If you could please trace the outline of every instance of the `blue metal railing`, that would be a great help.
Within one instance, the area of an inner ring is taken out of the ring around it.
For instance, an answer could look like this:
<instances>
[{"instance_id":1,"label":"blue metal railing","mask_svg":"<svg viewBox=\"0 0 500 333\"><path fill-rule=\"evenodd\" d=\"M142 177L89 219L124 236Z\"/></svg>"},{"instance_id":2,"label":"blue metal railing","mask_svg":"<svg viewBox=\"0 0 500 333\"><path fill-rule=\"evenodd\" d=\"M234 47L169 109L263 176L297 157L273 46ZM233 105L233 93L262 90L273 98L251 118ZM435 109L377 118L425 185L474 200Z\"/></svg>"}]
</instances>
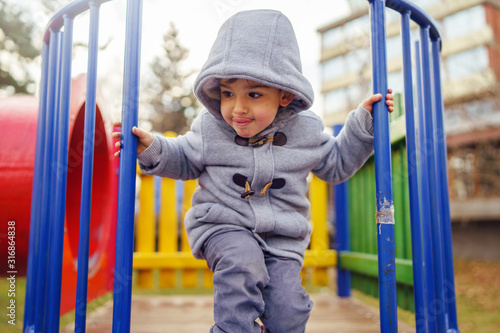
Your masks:
<instances>
[{"instance_id":1,"label":"blue metal railing","mask_svg":"<svg viewBox=\"0 0 500 333\"><path fill-rule=\"evenodd\" d=\"M419 203L418 190L417 149L417 145L415 127L415 114L413 102L413 78L411 60L410 17L410 11L405 11L401 16L401 28L403 52L403 61L405 101L406 129L406 134L408 177L408 182L409 192L412 193L410 200L411 221L413 272L413 280L415 304L415 309L416 327L421 323L425 323L425 315L426 311L425 307L423 273L423 265L418 264L423 262L422 253L422 243L421 226L420 221L421 217Z\"/></svg>"},{"instance_id":2,"label":"blue metal railing","mask_svg":"<svg viewBox=\"0 0 500 333\"><path fill-rule=\"evenodd\" d=\"M387 83L387 73L385 19L385 1L377 0L370 1L372 59L373 76L373 91L382 93L383 97L381 102L374 105L373 110L375 162L375 169L377 216L378 269L379 275L380 320L382 332L397 332L396 268L395 259L394 228L394 213L392 183L391 144L389 135L389 116L385 101L385 94L388 90Z\"/></svg>"},{"instance_id":3,"label":"blue metal railing","mask_svg":"<svg viewBox=\"0 0 500 333\"><path fill-rule=\"evenodd\" d=\"M455 296L449 205L446 145L443 123L443 103L441 91L440 64L441 34L436 22L423 10L409 1L403 0L368 0L370 5L373 82L374 92L386 93L387 89L387 68L385 18L386 7L401 13L401 29L403 53L404 90L406 114L406 140L411 223L413 275L417 332L458 332ZM392 195L391 148L389 134L389 121L384 97L381 102L374 105L375 161L377 212L377 228L381 332L397 332L396 276L395 271L394 222ZM416 77L418 114L415 120L410 27L410 21L417 23L420 31L420 40L416 42ZM347 294L345 280L338 289ZM343 244L348 240L342 239L338 242ZM418 120L418 132L415 128Z\"/></svg>"},{"instance_id":4,"label":"blue metal railing","mask_svg":"<svg viewBox=\"0 0 500 333\"><path fill-rule=\"evenodd\" d=\"M59 332L59 322L66 196L70 102L71 80L71 65L73 41L73 20L81 13L90 10L89 48L85 116L79 240L77 290L75 309L75 332L85 332L89 253L89 238L91 207L96 113L96 94L99 12L101 4L111 0L76 0L64 7L51 19L46 30L42 54L42 71L32 200L25 309L24 332ZM123 120L123 131L131 135L124 135L124 148L120 162L120 182L118 212L117 259L115 283L119 284L122 290L132 289L124 283L123 277L131 276L132 259L136 153L136 144L131 129L137 122L141 20L142 0L128 0L126 38L127 44L124 75ZM119 304L125 315L114 320L113 332L129 332L131 292L115 293L115 305ZM118 295L125 295L116 303ZM128 247L130 251L122 251ZM115 291L121 290L115 286Z\"/></svg>"},{"instance_id":5,"label":"blue metal railing","mask_svg":"<svg viewBox=\"0 0 500 333\"><path fill-rule=\"evenodd\" d=\"M139 77L140 71L139 64L141 44L142 10L142 0L133 1L129 0L127 6L127 23L125 53L125 67L130 69L124 75L122 126L122 148L121 153L118 201L118 210L115 271L113 319L113 333L130 331L131 292L132 286L132 273L134 221L135 188L137 149L137 138L132 132L132 128L137 125L138 119L139 85Z\"/></svg>"},{"instance_id":6,"label":"blue metal railing","mask_svg":"<svg viewBox=\"0 0 500 333\"><path fill-rule=\"evenodd\" d=\"M351 297L351 272L341 268L342 262L340 254L343 251L350 251L349 230L349 220L348 181L335 185L334 188L335 226L337 237L336 247L338 267L337 274L337 293L339 297ZM344 126L341 125L335 125L333 128L333 133L336 137Z\"/></svg>"},{"instance_id":7,"label":"blue metal railing","mask_svg":"<svg viewBox=\"0 0 500 333\"><path fill-rule=\"evenodd\" d=\"M89 44L88 53L87 80L87 93L85 107L84 136L82 171L82 178L80 212L79 239L77 281L77 289L75 313L75 331L85 332L86 321L89 257L91 210L93 169L96 110L97 59L98 49L99 13L99 4L94 2L89 2L90 18Z\"/></svg>"},{"instance_id":8,"label":"blue metal railing","mask_svg":"<svg viewBox=\"0 0 500 333\"><path fill-rule=\"evenodd\" d=\"M410 2L402 0L369 0L372 29L373 90L385 94L387 86L385 14L386 6L401 13L405 85L406 123L409 176L415 304L417 324L417 332L458 332L455 303L447 177L446 162L446 143L443 127L443 107L439 69L441 35L435 21L422 10ZM45 34L42 55L42 72L32 202L24 328L24 332L57 332L59 328L62 264L68 149L68 136L72 40L74 17L90 9L89 54L85 118L78 271L75 323L75 332L85 331L93 166L93 145L96 116L96 83L99 10L100 5L111 0L75 0L57 13L49 23ZM128 0L122 120L122 145L119 182L113 320L113 332L130 332L130 322L136 159L136 139L131 128L137 124L141 40L142 0ZM397 320L394 236L394 222L391 170L391 148L389 134L389 120L384 95L382 101L375 104L374 111L377 217L381 332L397 332ZM410 20L420 25L420 40L417 44L416 62L418 138L415 123L411 53ZM339 275L342 297L350 294L348 271ZM346 201L340 200L348 187L339 186L336 208L345 207ZM345 237L340 243L339 251L347 251L350 245ZM338 221L346 221L347 210L338 210ZM348 226L343 224L340 234L346 235Z\"/></svg>"}]
</instances>

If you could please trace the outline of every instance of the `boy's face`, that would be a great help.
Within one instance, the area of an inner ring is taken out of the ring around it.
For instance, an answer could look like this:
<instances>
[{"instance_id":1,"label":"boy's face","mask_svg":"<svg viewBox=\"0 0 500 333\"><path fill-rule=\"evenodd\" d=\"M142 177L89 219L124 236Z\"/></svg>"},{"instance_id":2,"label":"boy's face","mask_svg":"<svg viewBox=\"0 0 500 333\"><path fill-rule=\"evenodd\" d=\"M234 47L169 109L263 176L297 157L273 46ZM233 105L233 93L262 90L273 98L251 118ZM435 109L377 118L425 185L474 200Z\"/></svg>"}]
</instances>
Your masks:
<instances>
[{"instance_id":1,"label":"boy's face","mask_svg":"<svg viewBox=\"0 0 500 333\"><path fill-rule=\"evenodd\" d=\"M245 79L220 79L221 103L221 113L224 119L236 132L240 136L246 138L250 138L256 135L269 126L273 121L280 106L286 106L294 99L294 95L288 92L256 82Z\"/></svg>"}]
</instances>

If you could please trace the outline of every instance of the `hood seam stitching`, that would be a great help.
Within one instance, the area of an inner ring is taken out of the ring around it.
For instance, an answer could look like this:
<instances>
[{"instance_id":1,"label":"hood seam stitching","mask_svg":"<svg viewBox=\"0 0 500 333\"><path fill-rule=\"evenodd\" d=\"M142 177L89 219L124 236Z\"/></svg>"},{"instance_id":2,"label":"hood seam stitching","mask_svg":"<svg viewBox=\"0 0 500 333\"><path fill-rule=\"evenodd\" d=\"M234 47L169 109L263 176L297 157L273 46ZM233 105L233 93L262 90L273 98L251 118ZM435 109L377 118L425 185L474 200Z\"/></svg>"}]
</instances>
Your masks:
<instances>
[{"instance_id":1,"label":"hood seam stitching","mask_svg":"<svg viewBox=\"0 0 500 333\"><path fill-rule=\"evenodd\" d=\"M221 73L220 75L224 77L225 73L226 73L227 59L230 50L233 32L234 23L237 15L235 15L231 20L229 25L229 29L227 33L226 39L226 43L224 53L223 62L221 68Z\"/></svg>"},{"instance_id":2,"label":"hood seam stitching","mask_svg":"<svg viewBox=\"0 0 500 333\"><path fill-rule=\"evenodd\" d=\"M267 74L269 70L269 64L271 57L271 55L273 48L275 36L276 35L277 23L280 13L277 13L274 18L273 21L271 28L270 34L266 51L265 59L264 64L264 71L263 75L266 79L266 81L271 81L271 80Z\"/></svg>"}]
</instances>

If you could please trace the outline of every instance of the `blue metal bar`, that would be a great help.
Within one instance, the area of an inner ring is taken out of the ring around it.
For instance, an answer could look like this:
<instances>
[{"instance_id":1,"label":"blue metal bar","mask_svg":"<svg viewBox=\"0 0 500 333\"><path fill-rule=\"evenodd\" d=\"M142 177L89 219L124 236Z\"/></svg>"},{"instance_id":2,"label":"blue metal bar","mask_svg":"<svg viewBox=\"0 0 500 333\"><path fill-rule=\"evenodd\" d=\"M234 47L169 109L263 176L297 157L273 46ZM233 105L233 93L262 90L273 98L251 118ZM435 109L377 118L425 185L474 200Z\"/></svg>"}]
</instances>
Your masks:
<instances>
[{"instance_id":1,"label":"blue metal bar","mask_svg":"<svg viewBox=\"0 0 500 333\"><path fill-rule=\"evenodd\" d=\"M418 40L415 47L416 53L417 83L418 102L419 108L418 116L419 124L418 132L419 146L420 187L421 195L421 209L422 229L424 253L424 266L425 264L424 277L426 307L429 333L433 333L437 332L437 323L434 310L431 312L430 306L432 306L431 302L435 299L434 276L433 253L431 237L431 219L429 197L429 180L427 163L428 155L430 148L427 144L425 134L424 108L423 95L422 70L420 51L420 43Z\"/></svg>"},{"instance_id":2,"label":"blue metal bar","mask_svg":"<svg viewBox=\"0 0 500 333\"><path fill-rule=\"evenodd\" d=\"M99 4L92 1L90 3L90 21L87 84L85 111L84 136L84 145L83 152L81 194L79 241L77 281L77 290L75 314L75 332L85 332L86 321L89 253L89 245L91 214L92 188L94 151L96 104L97 61L98 47L99 17Z\"/></svg>"},{"instance_id":3,"label":"blue metal bar","mask_svg":"<svg viewBox=\"0 0 500 333\"><path fill-rule=\"evenodd\" d=\"M429 28L430 37L434 40L440 39L441 34L440 29L438 24L431 16L418 6L412 2L407 0L386 0L386 6L402 14L409 11L411 19L420 26L428 26Z\"/></svg>"},{"instance_id":4,"label":"blue metal bar","mask_svg":"<svg viewBox=\"0 0 500 333\"><path fill-rule=\"evenodd\" d=\"M51 313L50 312L52 311L50 302L54 296L50 294L54 292L53 288L51 291L53 281L51 279L55 272L52 271L54 268L53 264L54 260L52 248L55 235L56 217L56 211L57 207L56 202L56 198L58 189L57 182L57 175L58 145L60 137L60 128L59 124L60 114L61 73L62 47L62 41L64 36L64 32L58 31L58 37L56 78L55 87L55 103L53 111L54 115L53 122L53 137L54 135L52 146L53 156L50 165L51 179L52 199L50 202L50 218L47 226L48 232L48 238L47 251L48 255L47 266L47 279L45 287L47 291L44 302L45 315L43 331L48 331Z\"/></svg>"},{"instance_id":5,"label":"blue metal bar","mask_svg":"<svg viewBox=\"0 0 500 333\"><path fill-rule=\"evenodd\" d=\"M416 328L417 333L427 332L427 310L425 299L422 247L422 230L420 214L417 160L417 153L415 129L414 99L413 94L413 82L411 52L410 17L411 12L407 11L401 15L402 51L403 55L404 86L405 104L406 134L407 162L408 170L408 179L410 206L411 236L412 242L413 282L414 292Z\"/></svg>"},{"instance_id":6,"label":"blue metal bar","mask_svg":"<svg viewBox=\"0 0 500 333\"><path fill-rule=\"evenodd\" d=\"M442 212L441 227L443 244L444 284L444 297L446 308L448 328L448 332L459 332L457 317L454 276L453 257L452 240L451 223L449 201L449 194L447 164L448 164L447 153L446 136L444 128L444 111L443 100L441 92L440 59L440 41L436 40L432 42L432 63L434 83L434 104L436 121L435 125L437 132L436 142L437 144L437 158L438 172L438 177L440 184L441 214Z\"/></svg>"},{"instance_id":7,"label":"blue metal bar","mask_svg":"<svg viewBox=\"0 0 500 333\"><path fill-rule=\"evenodd\" d=\"M385 0L370 0L370 14L372 33L372 53L373 87L374 93L382 93L382 100L373 105L374 133L375 169L377 212L377 230L378 252L379 282L380 322L382 333L397 332L398 321L397 316L395 260L394 229L394 212L392 186L391 145L389 134L389 113L386 105L387 79L386 31L385 26Z\"/></svg>"},{"instance_id":8,"label":"blue metal bar","mask_svg":"<svg viewBox=\"0 0 500 333\"><path fill-rule=\"evenodd\" d=\"M79 14L86 11L90 8L89 5L92 2L97 5L107 2L112 0L92 0L94 1L86 0L76 0L69 3L60 10L53 16L49 22L45 31L44 40L46 42L50 39L49 30L59 31L64 24L64 17L67 16L71 18L75 18Z\"/></svg>"},{"instance_id":9,"label":"blue metal bar","mask_svg":"<svg viewBox=\"0 0 500 333\"><path fill-rule=\"evenodd\" d=\"M334 186L335 196L334 194L335 210L336 234L337 268L337 295L340 297L351 297L351 271L341 268L341 258L340 253L343 251L350 251L349 213L348 186L348 181L344 182ZM334 136L337 136L340 132L343 126L341 125L333 125Z\"/></svg>"},{"instance_id":10,"label":"blue metal bar","mask_svg":"<svg viewBox=\"0 0 500 333\"><path fill-rule=\"evenodd\" d=\"M140 78L140 58L142 23L142 0L127 0L127 18L124 73L122 121L122 139L123 143L120 155L119 187L118 202L116 248L113 319L113 333L130 332L131 293L133 246L135 189L137 150L137 138L132 132L132 128L138 124L138 109Z\"/></svg>"},{"instance_id":11,"label":"blue metal bar","mask_svg":"<svg viewBox=\"0 0 500 333\"><path fill-rule=\"evenodd\" d=\"M36 146L33 181L30 220L29 247L27 269L25 307L23 332L28 332L34 329L36 305L35 307L36 293L36 288L39 254L37 250L39 242L39 233L41 221L41 202L43 186L44 154L46 134L47 100L47 94L49 62L49 47L45 42L42 51L42 70L40 88L40 95L37 128Z\"/></svg>"},{"instance_id":12,"label":"blue metal bar","mask_svg":"<svg viewBox=\"0 0 500 333\"><path fill-rule=\"evenodd\" d=\"M436 317L438 332L446 332L446 317L443 282L443 251L441 229L441 222L440 187L438 176L436 131L435 122L435 116L432 103L432 84L433 84L430 60L429 35L429 27L421 27L421 52L424 111L425 137L429 147L427 165L429 172L429 197L431 217L431 225L432 231L431 238L433 245L433 255L435 298L434 300L428 299L433 308L428 310L436 313Z\"/></svg>"},{"instance_id":13,"label":"blue metal bar","mask_svg":"<svg viewBox=\"0 0 500 333\"><path fill-rule=\"evenodd\" d=\"M48 75L46 125L46 133L44 157L43 180L43 185L41 201L41 217L39 231L39 242L37 247L38 257L36 283L35 328L40 329L44 327L45 315L46 312L45 303L47 292L46 288L47 284L48 273L47 269L49 257L48 247L49 241L49 229L52 213L51 211L53 198L53 190L52 185L53 173L51 168L55 152L53 151L54 141L54 122L55 114L54 110L57 103L56 99L57 87L57 71L59 39L59 33L51 31L49 54L49 67Z\"/></svg>"},{"instance_id":14,"label":"blue metal bar","mask_svg":"<svg viewBox=\"0 0 500 333\"><path fill-rule=\"evenodd\" d=\"M58 154L56 168L56 183L55 218L53 223L50 260L49 275L48 303L46 329L49 332L59 332L62 271L64 233L66 192L69 127L71 80L72 47L73 41L73 19L65 15L61 63L61 67L59 123Z\"/></svg>"}]
</instances>

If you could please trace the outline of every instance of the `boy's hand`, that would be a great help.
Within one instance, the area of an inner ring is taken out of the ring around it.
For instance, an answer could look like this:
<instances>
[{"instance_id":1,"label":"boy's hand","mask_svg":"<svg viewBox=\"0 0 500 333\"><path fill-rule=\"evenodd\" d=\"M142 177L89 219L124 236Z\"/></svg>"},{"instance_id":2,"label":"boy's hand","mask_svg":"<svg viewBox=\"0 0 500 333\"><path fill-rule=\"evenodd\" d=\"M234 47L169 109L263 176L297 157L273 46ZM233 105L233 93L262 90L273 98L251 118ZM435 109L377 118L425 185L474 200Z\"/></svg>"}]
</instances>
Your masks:
<instances>
[{"instance_id":1,"label":"boy's hand","mask_svg":"<svg viewBox=\"0 0 500 333\"><path fill-rule=\"evenodd\" d=\"M375 94L371 96L362 102L361 106L371 113L373 117L373 104L376 102L380 101L382 98L382 94L378 93L380 94ZM386 105L388 106L389 112L393 112L394 110L394 104L393 100L394 98L392 93L392 89L388 89L388 92L386 96Z\"/></svg>"},{"instance_id":2,"label":"boy's hand","mask_svg":"<svg viewBox=\"0 0 500 333\"><path fill-rule=\"evenodd\" d=\"M132 130L134 134L138 137L137 150L138 155L142 153L146 148L150 146L154 139L154 136L150 133L139 128L134 126ZM120 140L121 138L121 132L112 132L112 138ZM117 122L112 125L115 127L121 128L121 122ZM115 145L116 148L121 149L121 143L119 140ZM120 154L120 151L118 151L113 155L117 158Z\"/></svg>"}]
</instances>

